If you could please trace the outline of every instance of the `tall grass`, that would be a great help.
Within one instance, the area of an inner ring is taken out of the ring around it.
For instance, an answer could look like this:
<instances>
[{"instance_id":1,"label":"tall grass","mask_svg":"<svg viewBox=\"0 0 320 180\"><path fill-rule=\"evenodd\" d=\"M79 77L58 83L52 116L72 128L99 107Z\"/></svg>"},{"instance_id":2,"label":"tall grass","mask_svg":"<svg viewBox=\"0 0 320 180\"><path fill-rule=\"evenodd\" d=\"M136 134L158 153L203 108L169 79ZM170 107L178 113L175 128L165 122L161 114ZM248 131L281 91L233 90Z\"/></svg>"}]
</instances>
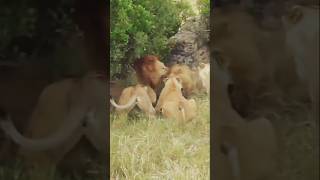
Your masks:
<instances>
[{"instance_id":1,"label":"tall grass","mask_svg":"<svg viewBox=\"0 0 320 180\"><path fill-rule=\"evenodd\" d=\"M140 113L134 113L128 116L128 119L111 114L111 179L181 179L185 180L192 179L209 179L209 161L210 157L209 132L209 123L210 119L209 104L208 96L196 97L196 101L199 108L197 118L192 121L187 123L183 123L170 119L164 119L159 117L154 119L148 119Z\"/></svg>"}]
</instances>

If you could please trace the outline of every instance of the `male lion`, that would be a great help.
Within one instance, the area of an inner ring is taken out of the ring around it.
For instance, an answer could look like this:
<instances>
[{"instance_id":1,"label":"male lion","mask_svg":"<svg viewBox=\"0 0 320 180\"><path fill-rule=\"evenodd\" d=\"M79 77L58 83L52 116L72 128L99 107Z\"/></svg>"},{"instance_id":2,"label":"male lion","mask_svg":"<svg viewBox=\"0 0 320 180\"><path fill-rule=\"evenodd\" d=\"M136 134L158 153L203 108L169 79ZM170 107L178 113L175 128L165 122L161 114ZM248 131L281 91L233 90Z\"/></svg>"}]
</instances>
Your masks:
<instances>
[{"instance_id":1,"label":"male lion","mask_svg":"<svg viewBox=\"0 0 320 180\"><path fill-rule=\"evenodd\" d=\"M136 105L144 112L148 115L150 116L154 116L155 114L155 110L152 104L156 102L156 95L154 91L149 86L145 86L140 84L135 85L137 86L131 86L124 89L121 94L119 101L119 105L115 103L116 102L112 99L110 100L111 104L115 107L118 112L124 113L126 114L132 110L135 106Z\"/></svg>"},{"instance_id":2,"label":"male lion","mask_svg":"<svg viewBox=\"0 0 320 180\"><path fill-rule=\"evenodd\" d=\"M196 89L197 85L198 80L197 82L196 80L197 74L190 69L187 65L181 64L174 64L170 69L168 75L168 77L178 77L181 81L183 89L184 95L188 97L198 89Z\"/></svg>"},{"instance_id":3,"label":"male lion","mask_svg":"<svg viewBox=\"0 0 320 180\"><path fill-rule=\"evenodd\" d=\"M67 79L52 84L46 87L41 94L32 115L26 132L22 135L15 127L13 123L10 119L10 115L3 115L0 119L0 126L5 133L20 147L20 151L31 165L49 166L56 165L63 159L65 154L72 150L77 143L84 137L88 139L94 149L98 150L102 155L106 156L107 150L106 144L107 118L105 105L106 99L106 83L95 77L95 75L89 74L81 78Z\"/></svg>"},{"instance_id":4,"label":"male lion","mask_svg":"<svg viewBox=\"0 0 320 180\"><path fill-rule=\"evenodd\" d=\"M196 116L196 104L193 98L189 100L187 99L183 96L181 91L182 87L181 80L175 77L165 78L165 85L160 94L160 96L156 106L156 111L162 113L165 117L170 118L176 119L182 121L188 121L192 119Z\"/></svg>"},{"instance_id":5,"label":"male lion","mask_svg":"<svg viewBox=\"0 0 320 180\"><path fill-rule=\"evenodd\" d=\"M133 65L134 70L135 69L137 76L138 82L144 85L148 85L158 93L160 89L159 89L162 82L162 78L167 74L168 69L159 59L159 58L153 55L147 55L137 60L136 60Z\"/></svg>"}]
</instances>

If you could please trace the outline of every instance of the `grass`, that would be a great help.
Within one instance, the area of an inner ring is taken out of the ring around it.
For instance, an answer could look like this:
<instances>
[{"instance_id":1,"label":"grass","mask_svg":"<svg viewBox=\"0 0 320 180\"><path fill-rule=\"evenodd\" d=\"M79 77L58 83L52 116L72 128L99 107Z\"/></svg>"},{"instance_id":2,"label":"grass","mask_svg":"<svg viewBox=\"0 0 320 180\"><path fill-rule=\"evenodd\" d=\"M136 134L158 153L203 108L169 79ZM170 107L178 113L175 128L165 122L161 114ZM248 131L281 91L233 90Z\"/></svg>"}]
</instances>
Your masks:
<instances>
[{"instance_id":1,"label":"grass","mask_svg":"<svg viewBox=\"0 0 320 180\"><path fill-rule=\"evenodd\" d=\"M174 120L161 118L149 119L144 116L140 113L133 112L128 119L111 114L111 179L135 179L139 180L150 179L180 179L184 180L193 179L209 179L210 150L209 125L210 116L209 105L209 101L207 96L196 97L196 101L198 105L198 117L192 121L187 123L178 122Z\"/></svg>"},{"instance_id":2,"label":"grass","mask_svg":"<svg viewBox=\"0 0 320 180\"><path fill-rule=\"evenodd\" d=\"M111 178L115 180L120 179L140 180L159 179L175 179L179 180L198 179L209 179L209 150L210 146L209 141L209 99L205 96L200 96L195 98L198 105L198 118L188 123L180 123L173 120L159 118L153 119L149 119L144 116L138 111L132 112L128 119L111 114ZM314 161L313 150L314 127L308 126L295 127L293 122L305 121L306 111L302 108L289 107L283 111L272 112L274 113L267 117L272 121L276 128L279 142L283 158L281 164L281 171L278 177L282 180L313 180L312 173L315 169L312 165ZM29 180L24 171L21 163L15 163L11 162L7 164L0 162L0 179L11 180ZM58 172L53 170L43 179L52 180L88 180L99 179L95 177L86 177L78 176L74 178L63 176Z\"/></svg>"},{"instance_id":3,"label":"grass","mask_svg":"<svg viewBox=\"0 0 320 180\"><path fill-rule=\"evenodd\" d=\"M172 120L159 118L153 119L148 119L141 113L137 111L130 114L129 119L125 119L114 114L111 114L111 168L110 173L112 179L128 179L132 180L137 179L175 179L179 180L198 179L209 179L210 148L209 127L209 101L207 96L200 96L195 98L198 105L198 117L192 121L187 123L182 123ZM22 164L13 160L8 163L0 162L0 179L13 180L35 180L27 176ZM51 170L40 174L44 174L40 179L55 180L88 180L99 179L96 177L85 177L73 173L73 177L63 175L57 170ZM33 174L39 174L41 173L35 172Z\"/></svg>"}]
</instances>

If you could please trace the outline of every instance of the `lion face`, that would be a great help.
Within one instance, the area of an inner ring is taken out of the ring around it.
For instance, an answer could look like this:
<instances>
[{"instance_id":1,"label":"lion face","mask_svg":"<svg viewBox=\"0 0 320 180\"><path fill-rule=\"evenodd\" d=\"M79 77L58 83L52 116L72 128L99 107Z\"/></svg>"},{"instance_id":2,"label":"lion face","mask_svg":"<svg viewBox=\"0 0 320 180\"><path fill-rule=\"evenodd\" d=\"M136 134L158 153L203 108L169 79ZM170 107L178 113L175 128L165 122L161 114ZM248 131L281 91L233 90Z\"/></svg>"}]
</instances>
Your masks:
<instances>
[{"instance_id":1,"label":"lion face","mask_svg":"<svg viewBox=\"0 0 320 180\"><path fill-rule=\"evenodd\" d=\"M154 89L159 85L161 78L167 74L168 70L168 68L161 62L157 56L151 55L147 55L139 59L134 62L134 68L136 72L138 79L141 84L148 85Z\"/></svg>"},{"instance_id":2,"label":"lion face","mask_svg":"<svg viewBox=\"0 0 320 180\"><path fill-rule=\"evenodd\" d=\"M176 77L180 79L184 90L183 94L186 96L188 96L192 94L196 89L196 85L197 81L196 79L196 75L187 65L175 64L177 65L173 65L170 69L168 77Z\"/></svg>"},{"instance_id":3,"label":"lion face","mask_svg":"<svg viewBox=\"0 0 320 180\"><path fill-rule=\"evenodd\" d=\"M165 84L165 88L168 87L173 87L177 89L179 91L181 91L183 88L181 80L179 77L168 77L170 78L165 78L164 80Z\"/></svg>"},{"instance_id":4,"label":"lion face","mask_svg":"<svg viewBox=\"0 0 320 180\"><path fill-rule=\"evenodd\" d=\"M170 101L174 100L179 100L180 97L181 99L182 93L182 85L180 79L176 77L172 77L168 78L168 77L163 79L164 84L164 88L162 89L159 97L157 103L156 107L156 111L159 111L161 107L164 102L170 100Z\"/></svg>"},{"instance_id":5,"label":"lion face","mask_svg":"<svg viewBox=\"0 0 320 180\"><path fill-rule=\"evenodd\" d=\"M159 76L162 77L166 75L168 71L168 68L164 65L165 64L160 61L156 61L155 64L156 72L158 72Z\"/></svg>"}]
</instances>

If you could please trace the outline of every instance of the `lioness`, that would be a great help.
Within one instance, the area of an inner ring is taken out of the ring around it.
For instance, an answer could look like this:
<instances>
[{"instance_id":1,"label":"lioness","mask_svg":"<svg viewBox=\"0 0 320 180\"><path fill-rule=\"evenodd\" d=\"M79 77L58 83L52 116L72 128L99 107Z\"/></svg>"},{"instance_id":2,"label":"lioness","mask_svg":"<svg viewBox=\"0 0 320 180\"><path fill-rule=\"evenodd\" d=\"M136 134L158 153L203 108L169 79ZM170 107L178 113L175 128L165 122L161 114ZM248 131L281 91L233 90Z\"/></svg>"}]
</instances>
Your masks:
<instances>
[{"instance_id":1,"label":"lioness","mask_svg":"<svg viewBox=\"0 0 320 180\"><path fill-rule=\"evenodd\" d=\"M156 111L162 113L165 117L170 118L176 119L182 121L188 121L192 119L196 116L196 104L194 100L195 99L187 99L183 96L181 91L182 87L181 80L175 77L172 77L164 79L165 83L165 85L160 94L156 107Z\"/></svg>"},{"instance_id":2,"label":"lioness","mask_svg":"<svg viewBox=\"0 0 320 180\"><path fill-rule=\"evenodd\" d=\"M131 86L124 89L121 94L119 101L119 105L115 103L116 102L112 99L110 100L111 104L115 107L118 112L127 113L131 111L135 106L136 105L144 112L148 115L150 116L154 116L155 114L155 110L152 104L156 102L156 95L154 91L149 86L145 86L140 84L135 85L137 86Z\"/></svg>"},{"instance_id":3,"label":"lioness","mask_svg":"<svg viewBox=\"0 0 320 180\"><path fill-rule=\"evenodd\" d=\"M184 122L188 121L192 119L196 116L196 103L194 99L191 99L184 102L171 101L167 101L163 103L162 108L160 108L160 112L164 117L178 120L182 122Z\"/></svg>"},{"instance_id":4,"label":"lioness","mask_svg":"<svg viewBox=\"0 0 320 180\"><path fill-rule=\"evenodd\" d=\"M195 71L194 73L187 65L183 64L176 64L171 67L168 73L168 77L178 77L181 81L183 89L183 94L187 97L194 93L198 90L197 87L198 79L196 79L198 76Z\"/></svg>"}]
</instances>

